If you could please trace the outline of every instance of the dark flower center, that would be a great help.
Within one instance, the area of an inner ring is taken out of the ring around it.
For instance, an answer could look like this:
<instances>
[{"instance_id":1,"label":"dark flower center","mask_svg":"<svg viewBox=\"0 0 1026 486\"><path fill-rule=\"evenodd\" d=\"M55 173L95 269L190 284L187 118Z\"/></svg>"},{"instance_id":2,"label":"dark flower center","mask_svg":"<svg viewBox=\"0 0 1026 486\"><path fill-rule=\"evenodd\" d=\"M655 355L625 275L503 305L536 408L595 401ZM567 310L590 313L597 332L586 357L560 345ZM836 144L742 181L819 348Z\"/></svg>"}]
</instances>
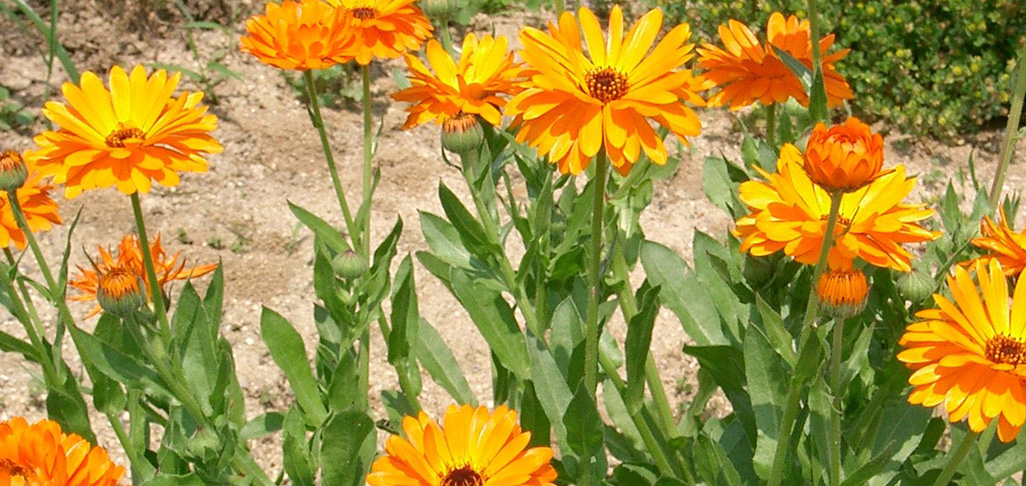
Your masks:
<instances>
[{"instance_id":1,"label":"dark flower center","mask_svg":"<svg viewBox=\"0 0 1026 486\"><path fill-rule=\"evenodd\" d=\"M585 76L586 85L590 95L603 103L607 103L622 98L628 91L628 84L627 77L612 67L606 67L601 69L596 68L587 72Z\"/></svg>"},{"instance_id":2,"label":"dark flower center","mask_svg":"<svg viewBox=\"0 0 1026 486\"><path fill-rule=\"evenodd\" d=\"M105 142L108 147L112 147L122 148L126 146L126 142L137 144L141 143L145 137L145 133L138 128L132 127L122 127L113 131L106 137Z\"/></svg>"},{"instance_id":3,"label":"dark flower center","mask_svg":"<svg viewBox=\"0 0 1026 486\"><path fill-rule=\"evenodd\" d=\"M985 357L992 362L999 364L1009 364L1013 365L1026 364L1026 342L1021 338L1014 338L1007 335L1001 334L993 337L988 340L985 347Z\"/></svg>"},{"instance_id":4,"label":"dark flower center","mask_svg":"<svg viewBox=\"0 0 1026 486\"><path fill-rule=\"evenodd\" d=\"M460 468L449 471L442 480L441 486L481 486L484 481L480 474L468 465Z\"/></svg>"},{"instance_id":5,"label":"dark flower center","mask_svg":"<svg viewBox=\"0 0 1026 486\"><path fill-rule=\"evenodd\" d=\"M360 7L352 10L353 16L361 20L368 20L377 17L377 10L373 8L367 7Z\"/></svg>"}]
</instances>

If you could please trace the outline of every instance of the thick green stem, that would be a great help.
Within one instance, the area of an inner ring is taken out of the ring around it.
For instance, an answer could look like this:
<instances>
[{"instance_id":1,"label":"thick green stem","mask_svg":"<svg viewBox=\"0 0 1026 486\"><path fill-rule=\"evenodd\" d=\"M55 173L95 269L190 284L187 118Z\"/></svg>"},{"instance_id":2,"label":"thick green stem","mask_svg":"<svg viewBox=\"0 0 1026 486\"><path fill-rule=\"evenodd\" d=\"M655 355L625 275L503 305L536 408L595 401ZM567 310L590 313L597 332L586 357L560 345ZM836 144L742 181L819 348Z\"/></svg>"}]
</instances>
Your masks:
<instances>
[{"instance_id":1,"label":"thick green stem","mask_svg":"<svg viewBox=\"0 0 1026 486\"><path fill-rule=\"evenodd\" d=\"M968 430L954 450L949 450L949 460L940 474L933 483L934 486L947 486L961 464L976 442L980 434Z\"/></svg>"},{"instance_id":2,"label":"thick green stem","mask_svg":"<svg viewBox=\"0 0 1026 486\"><path fill-rule=\"evenodd\" d=\"M0 283L9 289L8 295L13 307L12 312L22 324L32 346L38 355L39 363L43 370L46 384L50 387L59 388L61 384L58 378L58 374L53 362L48 343L44 341L42 330L35 308L31 306L31 313L26 307L15 288L15 282L6 271L0 271ZM3 248L12 269L17 263L13 256L8 248ZM19 282L27 303L31 303L27 290L22 282Z\"/></svg>"},{"instance_id":3,"label":"thick green stem","mask_svg":"<svg viewBox=\"0 0 1026 486\"><path fill-rule=\"evenodd\" d=\"M449 31L449 20L442 20L438 22L436 27L439 32L441 37L442 45L446 52L452 54L455 52L451 35Z\"/></svg>"},{"instance_id":4,"label":"thick green stem","mask_svg":"<svg viewBox=\"0 0 1026 486\"><path fill-rule=\"evenodd\" d=\"M564 0L554 0L554 6L557 16L557 18L563 13L565 9Z\"/></svg>"},{"instance_id":5,"label":"thick green stem","mask_svg":"<svg viewBox=\"0 0 1026 486\"><path fill-rule=\"evenodd\" d=\"M811 41L813 59L812 60L813 71L821 70L821 57L818 14L818 0L807 0L807 7L809 16Z\"/></svg>"},{"instance_id":6,"label":"thick green stem","mask_svg":"<svg viewBox=\"0 0 1026 486\"><path fill-rule=\"evenodd\" d=\"M833 404L831 414L830 441L830 485L837 486L841 483L841 434L843 398L842 371L842 355L844 324L844 319L839 317L834 319L834 324L832 334L830 370L830 384L833 395Z\"/></svg>"},{"instance_id":7,"label":"thick green stem","mask_svg":"<svg viewBox=\"0 0 1026 486\"><path fill-rule=\"evenodd\" d=\"M601 149L595 158L596 172L594 182L590 242L590 248L588 272L588 281L590 288L587 309L588 314L587 319L585 357L585 384L590 396L595 397L597 385L597 370L598 344L600 331L599 320L599 302L602 279L600 272L606 182L608 178L608 163L604 149Z\"/></svg>"},{"instance_id":8,"label":"thick green stem","mask_svg":"<svg viewBox=\"0 0 1026 486\"><path fill-rule=\"evenodd\" d=\"M338 202L345 221L346 227L354 247L359 247L359 229L355 227L348 205L333 156L327 132L320 112L319 101L313 77L312 71L308 70L303 73L306 83L307 95L309 99L310 107L308 111L312 123L319 134L321 143Z\"/></svg>"},{"instance_id":9,"label":"thick green stem","mask_svg":"<svg viewBox=\"0 0 1026 486\"><path fill-rule=\"evenodd\" d=\"M160 329L162 342L169 350L171 345L171 331L167 313L167 306L162 295L162 290L156 275L149 241L146 229L138 192L130 195L132 204L138 236L147 278L149 285L148 285Z\"/></svg>"},{"instance_id":10,"label":"thick green stem","mask_svg":"<svg viewBox=\"0 0 1026 486\"><path fill-rule=\"evenodd\" d=\"M46 342L44 328L33 300L24 281L17 280L17 283L23 299L24 308L26 309L31 324L34 328L36 335L41 337L42 343L50 344ZM5 248L4 251L8 261L12 268L16 267L17 261L14 257L9 248Z\"/></svg>"},{"instance_id":11,"label":"thick green stem","mask_svg":"<svg viewBox=\"0 0 1026 486\"><path fill-rule=\"evenodd\" d=\"M1014 150L1026 93L1026 43L1024 43L1018 59L1015 74L1015 84L1013 88L1004 142L1000 164L994 179L990 194L990 201L992 209L996 209L998 206L1006 175Z\"/></svg>"},{"instance_id":12,"label":"thick green stem","mask_svg":"<svg viewBox=\"0 0 1026 486\"><path fill-rule=\"evenodd\" d=\"M765 106L766 112L766 128L767 144L776 152L778 148L776 142L776 120L777 116L776 109L776 103L771 103Z\"/></svg>"},{"instance_id":13,"label":"thick green stem","mask_svg":"<svg viewBox=\"0 0 1026 486\"><path fill-rule=\"evenodd\" d=\"M361 208L364 212L365 219L360 223L364 241L362 248L364 257L369 259L370 254L371 210L370 206L372 197L372 162L373 152L371 100L370 85L371 81L369 64L361 66L363 93L362 103L363 115L363 183L362 187L363 203Z\"/></svg>"},{"instance_id":14,"label":"thick green stem","mask_svg":"<svg viewBox=\"0 0 1026 486\"><path fill-rule=\"evenodd\" d=\"M812 343L813 325L818 316L819 300L815 286L827 265L829 253L833 243L834 235L843 193L839 191L831 195L831 205L825 230L825 234L818 261L812 277L810 293L799 338L798 355L801 356ZM787 397L775 448L773 464L768 482L769 486L779 486L782 481L788 455L790 451L791 433L800 408L801 398L806 384L803 380L811 374L799 372L794 373Z\"/></svg>"}]
</instances>

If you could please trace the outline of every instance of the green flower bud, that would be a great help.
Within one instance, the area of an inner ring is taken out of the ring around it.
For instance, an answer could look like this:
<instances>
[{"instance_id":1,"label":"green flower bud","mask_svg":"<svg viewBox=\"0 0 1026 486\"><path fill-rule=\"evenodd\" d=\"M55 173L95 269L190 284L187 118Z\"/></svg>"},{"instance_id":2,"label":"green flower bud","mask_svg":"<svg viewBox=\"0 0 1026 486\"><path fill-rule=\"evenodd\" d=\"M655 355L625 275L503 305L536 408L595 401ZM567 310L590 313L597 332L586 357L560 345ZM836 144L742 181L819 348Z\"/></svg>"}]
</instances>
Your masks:
<instances>
[{"instance_id":1,"label":"green flower bud","mask_svg":"<svg viewBox=\"0 0 1026 486\"><path fill-rule=\"evenodd\" d=\"M366 273L369 267L367 262L363 257L352 250L346 250L335 257L332 262L332 266L336 274L346 280L352 280L357 278Z\"/></svg>"},{"instance_id":2,"label":"green flower bud","mask_svg":"<svg viewBox=\"0 0 1026 486\"><path fill-rule=\"evenodd\" d=\"M484 141L484 131L480 124L474 115L465 113L460 113L445 120L442 125L441 144L447 150L462 155L468 152L479 150Z\"/></svg>"},{"instance_id":3,"label":"green flower bud","mask_svg":"<svg viewBox=\"0 0 1026 486\"><path fill-rule=\"evenodd\" d=\"M27 168L21 156L18 152L11 150L0 152L0 190L5 191L14 191L23 186L28 176Z\"/></svg>"},{"instance_id":4,"label":"green flower bud","mask_svg":"<svg viewBox=\"0 0 1026 486\"><path fill-rule=\"evenodd\" d=\"M458 0L421 0L420 6L425 15L429 18L437 22L443 23L443 25L454 17L458 11L459 5Z\"/></svg>"},{"instance_id":5,"label":"green flower bud","mask_svg":"<svg viewBox=\"0 0 1026 486\"><path fill-rule=\"evenodd\" d=\"M121 317L127 317L136 311L146 300L141 288L139 277L126 268L117 267L100 276L97 283L96 299L101 308L106 312Z\"/></svg>"},{"instance_id":6,"label":"green flower bud","mask_svg":"<svg viewBox=\"0 0 1026 486\"><path fill-rule=\"evenodd\" d=\"M901 295L913 303L921 303L927 301L932 295L936 287L936 282L926 273L915 269L914 271L903 274L897 280L896 285Z\"/></svg>"}]
</instances>

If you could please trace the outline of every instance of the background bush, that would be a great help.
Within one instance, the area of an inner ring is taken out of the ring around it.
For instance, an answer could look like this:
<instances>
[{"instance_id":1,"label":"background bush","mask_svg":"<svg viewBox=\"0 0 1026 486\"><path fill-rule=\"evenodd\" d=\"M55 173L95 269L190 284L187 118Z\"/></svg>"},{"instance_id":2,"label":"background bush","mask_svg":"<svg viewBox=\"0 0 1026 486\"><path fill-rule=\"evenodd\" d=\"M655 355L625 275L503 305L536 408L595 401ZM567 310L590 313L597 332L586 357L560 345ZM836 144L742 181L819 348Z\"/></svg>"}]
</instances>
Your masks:
<instances>
[{"instance_id":1,"label":"background bush","mask_svg":"<svg viewBox=\"0 0 1026 486\"><path fill-rule=\"evenodd\" d=\"M906 132L945 138L957 133L971 133L1007 115L1011 74L1015 57L1026 33L1026 3L1022 0L864 0L860 1L821 2L823 33L836 32L836 47L853 49L839 65L840 72L846 76L856 95L852 107L861 117L887 119ZM653 0L673 21L689 21L702 41L719 42L717 27L732 18L745 22L763 39L767 18L774 10L805 17L805 0L701 0L697 1Z\"/></svg>"}]
</instances>

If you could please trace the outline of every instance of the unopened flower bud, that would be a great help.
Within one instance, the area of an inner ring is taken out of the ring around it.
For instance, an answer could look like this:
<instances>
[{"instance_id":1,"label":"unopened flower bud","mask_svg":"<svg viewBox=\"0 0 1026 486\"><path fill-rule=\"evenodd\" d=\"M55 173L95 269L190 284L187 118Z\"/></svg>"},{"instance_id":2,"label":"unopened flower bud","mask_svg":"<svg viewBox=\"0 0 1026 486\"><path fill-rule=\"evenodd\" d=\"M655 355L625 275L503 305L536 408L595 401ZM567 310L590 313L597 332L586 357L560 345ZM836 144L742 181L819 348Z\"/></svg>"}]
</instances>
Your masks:
<instances>
[{"instance_id":1,"label":"unopened flower bud","mask_svg":"<svg viewBox=\"0 0 1026 486\"><path fill-rule=\"evenodd\" d=\"M865 274L859 270L853 269L843 269L826 271L819 279L816 287L816 291L826 315L839 318L849 318L861 312L865 304L869 289Z\"/></svg>"},{"instance_id":2,"label":"unopened flower bud","mask_svg":"<svg viewBox=\"0 0 1026 486\"><path fill-rule=\"evenodd\" d=\"M339 276L346 280L352 280L362 276L369 269L367 261L363 257L352 250L346 250L335 257L332 262L333 269Z\"/></svg>"},{"instance_id":3,"label":"unopened flower bud","mask_svg":"<svg viewBox=\"0 0 1026 486\"><path fill-rule=\"evenodd\" d=\"M897 281L896 285L902 296L914 303L919 303L927 301L932 295L936 287L936 282L927 273L917 270L903 274Z\"/></svg>"},{"instance_id":4,"label":"unopened flower bud","mask_svg":"<svg viewBox=\"0 0 1026 486\"><path fill-rule=\"evenodd\" d=\"M99 277L96 294L99 305L105 312L113 314L119 317L127 317L136 311L145 301L145 297L141 290L139 277L126 268L117 267Z\"/></svg>"},{"instance_id":5,"label":"unopened flower bud","mask_svg":"<svg viewBox=\"0 0 1026 486\"><path fill-rule=\"evenodd\" d=\"M27 168L21 155L17 151L11 150L0 151L0 190L5 191L13 191L23 186L28 174Z\"/></svg>"},{"instance_id":6,"label":"unopened flower bud","mask_svg":"<svg viewBox=\"0 0 1026 486\"><path fill-rule=\"evenodd\" d=\"M451 20L458 12L459 4L457 0L421 0L420 6L425 15L436 22L445 23Z\"/></svg>"},{"instance_id":7,"label":"unopened flower bud","mask_svg":"<svg viewBox=\"0 0 1026 486\"><path fill-rule=\"evenodd\" d=\"M466 113L460 113L445 120L442 125L441 144L447 150L462 155L468 152L478 150L484 142L484 131L480 124L474 115Z\"/></svg>"}]
</instances>

